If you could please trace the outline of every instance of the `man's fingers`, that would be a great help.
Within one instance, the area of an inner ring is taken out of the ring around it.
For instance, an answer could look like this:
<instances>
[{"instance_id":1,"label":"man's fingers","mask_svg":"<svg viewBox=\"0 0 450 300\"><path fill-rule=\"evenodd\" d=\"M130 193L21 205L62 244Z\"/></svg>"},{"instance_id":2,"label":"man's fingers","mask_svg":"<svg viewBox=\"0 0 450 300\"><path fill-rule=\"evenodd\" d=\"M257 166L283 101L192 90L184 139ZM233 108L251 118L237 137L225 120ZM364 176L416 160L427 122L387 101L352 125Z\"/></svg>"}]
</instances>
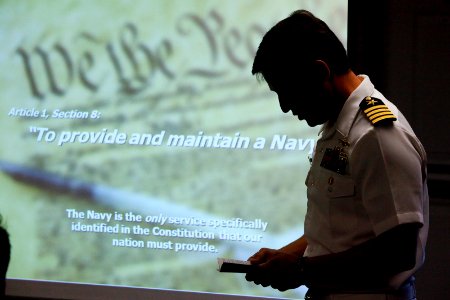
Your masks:
<instances>
[{"instance_id":1,"label":"man's fingers","mask_svg":"<svg viewBox=\"0 0 450 300\"><path fill-rule=\"evenodd\" d=\"M260 285L266 286L270 285L270 277L268 272L265 272L260 266L262 265L255 265L252 271L248 272L245 277L247 281L253 281L255 284Z\"/></svg>"},{"instance_id":2,"label":"man's fingers","mask_svg":"<svg viewBox=\"0 0 450 300\"><path fill-rule=\"evenodd\" d=\"M248 261L249 261L254 264L260 263L266 260L269 255L271 251L270 249L266 248L261 248L261 249L249 258Z\"/></svg>"}]
</instances>

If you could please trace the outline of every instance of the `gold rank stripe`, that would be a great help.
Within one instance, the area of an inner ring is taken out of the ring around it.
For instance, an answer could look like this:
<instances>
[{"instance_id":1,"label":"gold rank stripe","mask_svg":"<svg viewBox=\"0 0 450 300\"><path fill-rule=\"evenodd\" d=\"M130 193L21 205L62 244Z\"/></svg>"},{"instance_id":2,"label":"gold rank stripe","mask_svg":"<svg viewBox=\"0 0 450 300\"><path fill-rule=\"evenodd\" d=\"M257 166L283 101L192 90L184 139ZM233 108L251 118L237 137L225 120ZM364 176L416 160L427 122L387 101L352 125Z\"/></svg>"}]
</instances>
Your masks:
<instances>
[{"instance_id":1,"label":"gold rank stripe","mask_svg":"<svg viewBox=\"0 0 450 300\"><path fill-rule=\"evenodd\" d=\"M378 119L380 117L387 116L395 118L395 116L389 111L381 112L376 114L369 117L369 120L373 121Z\"/></svg>"},{"instance_id":2,"label":"gold rank stripe","mask_svg":"<svg viewBox=\"0 0 450 300\"><path fill-rule=\"evenodd\" d=\"M377 105L364 110L364 111L371 122L374 124L382 120L387 119L391 119L396 120L396 118L386 105Z\"/></svg>"},{"instance_id":3,"label":"gold rank stripe","mask_svg":"<svg viewBox=\"0 0 450 300\"><path fill-rule=\"evenodd\" d=\"M366 114L371 111L376 109L380 109L383 108L388 109L388 107L387 106L383 104L384 105L376 105L371 107L364 110L364 114L365 112Z\"/></svg>"},{"instance_id":4,"label":"gold rank stripe","mask_svg":"<svg viewBox=\"0 0 450 300\"><path fill-rule=\"evenodd\" d=\"M396 120L396 117L393 115L386 115L388 116L383 116L371 121L374 124L382 120L387 119L391 119Z\"/></svg>"},{"instance_id":5,"label":"gold rank stripe","mask_svg":"<svg viewBox=\"0 0 450 300\"><path fill-rule=\"evenodd\" d=\"M382 108L374 110L373 110L365 114L369 117L375 114L381 113L383 112L387 112L391 113L389 109L387 108Z\"/></svg>"}]
</instances>

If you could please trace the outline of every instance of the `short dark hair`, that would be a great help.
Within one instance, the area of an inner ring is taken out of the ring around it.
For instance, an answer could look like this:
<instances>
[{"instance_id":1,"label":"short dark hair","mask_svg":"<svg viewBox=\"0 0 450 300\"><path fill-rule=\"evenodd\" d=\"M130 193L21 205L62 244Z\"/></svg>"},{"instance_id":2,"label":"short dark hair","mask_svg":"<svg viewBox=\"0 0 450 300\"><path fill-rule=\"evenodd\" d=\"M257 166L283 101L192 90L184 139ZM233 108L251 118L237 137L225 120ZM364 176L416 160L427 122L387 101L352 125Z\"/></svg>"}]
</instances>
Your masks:
<instances>
[{"instance_id":1,"label":"short dark hair","mask_svg":"<svg viewBox=\"0 0 450 300\"><path fill-rule=\"evenodd\" d=\"M285 73L294 73L298 72L300 68L306 67L316 60L322 60L328 64L332 74L345 74L350 68L346 51L342 43L326 23L314 16L311 12L304 10L299 10L294 12L287 18L279 22L266 33L260 44L255 57L252 70L252 74L262 75L265 78L278 71Z\"/></svg>"}]
</instances>

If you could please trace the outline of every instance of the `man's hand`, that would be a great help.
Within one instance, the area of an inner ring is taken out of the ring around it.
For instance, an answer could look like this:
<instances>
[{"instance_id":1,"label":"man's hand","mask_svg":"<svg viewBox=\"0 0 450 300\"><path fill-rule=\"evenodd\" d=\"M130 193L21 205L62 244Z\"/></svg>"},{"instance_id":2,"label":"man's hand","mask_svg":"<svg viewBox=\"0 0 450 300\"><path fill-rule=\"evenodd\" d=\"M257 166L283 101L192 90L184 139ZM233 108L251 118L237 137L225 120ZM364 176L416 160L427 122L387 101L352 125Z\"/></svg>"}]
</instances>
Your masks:
<instances>
[{"instance_id":1,"label":"man's hand","mask_svg":"<svg viewBox=\"0 0 450 300\"><path fill-rule=\"evenodd\" d=\"M248 281L252 281L256 284L266 287L270 285L273 288L282 291L299 287L303 284L303 277L299 257L279 250L265 248L263 248L248 259L252 265L258 266L253 271L246 274L246 278Z\"/></svg>"}]
</instances>

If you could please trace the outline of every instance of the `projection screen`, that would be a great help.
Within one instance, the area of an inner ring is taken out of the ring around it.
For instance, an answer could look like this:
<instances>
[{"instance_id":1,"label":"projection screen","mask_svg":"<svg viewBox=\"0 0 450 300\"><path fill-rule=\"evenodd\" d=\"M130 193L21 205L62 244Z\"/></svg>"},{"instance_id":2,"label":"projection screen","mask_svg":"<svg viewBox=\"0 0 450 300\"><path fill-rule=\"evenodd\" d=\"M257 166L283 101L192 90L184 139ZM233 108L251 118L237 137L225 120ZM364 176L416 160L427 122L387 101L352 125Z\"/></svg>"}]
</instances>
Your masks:
<instances>
[{"instance_id":1,"label":"projection screen","mask_svg":"<svg viewBox=\"0 0 450 300\"><path fill-rule=\"evenodd\" d=\"M245 259L262 247L279 248L302 235L306 201L304 181L319 128L311 128L294 117L281 112L277 99L264 82L259 82L250 74L254 55L264 33L277 22L297 9L307 9L326 21L346 46L347 30L347 1L291 0L276 1L268 0L162 0L28 1L4 0L0 3L0 64L2 72L0 82L0 135L2 139L0 154L0 213L11 238L12 252L8 272L7 295L62 299L193 299L217 299L233 297L280 298L303 298L304 288L282 293L246 282L243 274L218 273L217 257Z\"/></svg>"}]
</instances>

